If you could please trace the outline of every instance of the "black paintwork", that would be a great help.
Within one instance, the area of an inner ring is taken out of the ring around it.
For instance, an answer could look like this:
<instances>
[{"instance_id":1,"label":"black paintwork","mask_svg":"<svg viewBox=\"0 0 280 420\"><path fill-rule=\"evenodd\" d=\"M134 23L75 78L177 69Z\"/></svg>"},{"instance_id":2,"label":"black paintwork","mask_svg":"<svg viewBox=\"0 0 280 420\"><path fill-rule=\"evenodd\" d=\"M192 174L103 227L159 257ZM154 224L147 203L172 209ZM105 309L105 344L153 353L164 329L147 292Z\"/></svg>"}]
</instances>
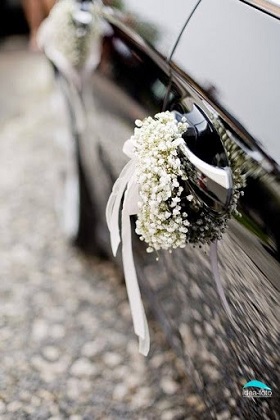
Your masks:
<instances>
[{"instance_id":1,"label":"black paintwork","mask_svg":"<svg viewBox=\"0 0 280 420\"><path fill-rule=\"evenodd\" d=\"M195 104L209 120L219 119L236 145L253 161L244 196L240 201L239 207L242 217L233 218L227 231L219 245L220 273L236 325L231 323L221 304L211 272L208 249L193 249L189 246L171 253L161 253L159 262L145 252L138 239L134 238L137 267L142 289L150 297L151 306L160 320L170 341L185 364L186 371L198 391L202 393L208 407L205 418L214 417L226 408L233 417L248 419L276 418L280 411L279 353L280 229L280 192L278 158L280 71L280 62L275 45L279 45L280 21L237 0L202 0L182 34L170 62L165 47L157 51L158 45L165 45L164 32L159 43L147 38L147 28L139 23L139 2L121 2L121 13L115 9L107 15L108 29L102 43L101 62L81 94L88 117L88 129L79 137L83 165L99 217L96 223L96 240L109 251L109 237L105 222L105 208L113 183L126 161L121 149L124 142L133 132L134 120L167 109L175 109L182 113L192 112ZM252 379L261 380L273 389L273 398L253 401L242 397L242 385ZM211 160L211 147L215 148L215 136L201 136L200 143L192 146L197 153ZM155 10L149 1L153 20L153 35L161 28L161 18L167 10L163 2L157 21ZM170 25L173 29L172 41L168 48L175 46L182 28L172 24L173 16L169 13ZM185 23L193 8L185 9L182 1L174 1L174 9L180 10ZM149 16L149 10L145 9L145 16ZM137 10L133 15L133 3Z\"/></svg>"},{"instance_id":2,"label":"black paintwork","mask_svg":"<svg viewBox=\"0 0 280 420\"><path fill-rule=\"evenodd\" d=\"M28 28L27 24L20 1L0 0L0 37L16 34L24 34L28 32Z\"/></svg>"}]
</instances>

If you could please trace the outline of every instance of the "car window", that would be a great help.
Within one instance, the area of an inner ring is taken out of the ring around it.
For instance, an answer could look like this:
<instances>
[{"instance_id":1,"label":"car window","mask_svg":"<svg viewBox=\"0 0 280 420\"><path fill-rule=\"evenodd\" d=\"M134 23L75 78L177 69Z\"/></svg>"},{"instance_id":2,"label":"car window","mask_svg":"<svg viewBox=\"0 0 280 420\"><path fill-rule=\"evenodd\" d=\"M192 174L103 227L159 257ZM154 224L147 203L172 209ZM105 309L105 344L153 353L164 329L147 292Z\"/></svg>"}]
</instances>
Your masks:
<instances>
[{"instance_id":1,"label":"car window","mask_svg":"<svg viewBox=\"0 0 280 420\"><path fill-rule=\"evenodd\" d=\"M103 2L121 10L125 17L127 25L137 32L146 41L166 57L170 54L175 43L184 25L192 11L198 2L198 0L175 0L171 1L167 0L119 0L108 0Z\"/></svg>"},{"instance_id":2,"label":"car window","mask_svg":"<svg viewBox=\"0 0 280 420\"><path fill-rule=\"evenodd\" d=\"M279 42L280 36L280 21L276 18L269 15L245 3L234 0L203 0L200 4L186 28L181 38L172 60L178 66L190 77L202 87L213 100L227 111L253 136L260 141L274 159L280 162L279 125L280 84L279 82L280 68Z\"/></svg>"}]
</instances>

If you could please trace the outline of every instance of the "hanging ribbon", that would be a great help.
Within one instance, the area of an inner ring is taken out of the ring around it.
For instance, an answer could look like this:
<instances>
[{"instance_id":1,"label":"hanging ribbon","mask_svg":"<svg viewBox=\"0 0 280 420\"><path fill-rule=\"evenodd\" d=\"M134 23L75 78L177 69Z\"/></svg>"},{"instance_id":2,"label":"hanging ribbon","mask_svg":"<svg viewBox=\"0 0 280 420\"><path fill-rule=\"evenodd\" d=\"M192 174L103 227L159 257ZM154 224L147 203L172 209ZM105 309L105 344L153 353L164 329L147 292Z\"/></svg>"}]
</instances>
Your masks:
<instances>
[{"instance_id":1,"label":"hanging ribbon","mask_svg":"<svg viewBox=\"0 0 280 420\"><path fill-rule=\"evenodd\" d=\"M210 259L212 271L213 276L216 283L217 290L222 303L224 309L232 325L235 329L236 330L241 333L241 331L239 327L233 317L233 315L226 297L225 294L223 285L220 277L218 265L218 242L216 239L214 242L210 244Z\"/></svg>"},{"instance_id":2,"label":"hanging ribbon","mask_svg":"<svg viewBox=\"0 0 280 420\"><path fill-rule=\"evenodd\" d=\"M132 315L134 330L139 339L139 352L146 356L148 354L150 346L150 339L148 326L137 278L133 256L131 234L131 225L130 216L138 214L138 202L139 200L138 187L135 176L135 158L133 152L133 143L129 139L124 145L123 150L126 155L131 158L122 171L114 186L107 205L106 212L106 217L111 239L111 245L114 256L116 255L120 242L122 242L122 254L124 273L129 301ZM121 229L119 225L119 215L122 199L123 199L121 218Z\"/></svg>"},{"instance_id":3,"label":"hanging ribbon","mask_svg":"<svg viewBox=\"0 0 280 420\"><path fill-rule=\"evenodd\" d=\"M213 277L214 277L216 284L218 293L220 297L223 306L231 321L233 320L231 311L227 300L225 295L223 286L220 278L218 266L218 244L216 239L214 242L210 244L210 259Z\"/></svg>"}]
</instances>

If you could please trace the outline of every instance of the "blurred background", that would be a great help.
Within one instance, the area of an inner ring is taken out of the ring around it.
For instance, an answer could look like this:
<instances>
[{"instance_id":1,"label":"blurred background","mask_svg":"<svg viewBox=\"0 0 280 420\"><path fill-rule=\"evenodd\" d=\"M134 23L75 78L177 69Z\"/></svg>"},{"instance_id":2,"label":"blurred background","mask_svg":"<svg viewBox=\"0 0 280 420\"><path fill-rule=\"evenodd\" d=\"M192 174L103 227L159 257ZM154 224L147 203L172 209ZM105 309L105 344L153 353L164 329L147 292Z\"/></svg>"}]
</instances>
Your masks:
<instances>
[{"instance_id":1,"label":"blurred background","mask_svg":"<svg viewBox=\"0 0 280 420\"><path fill-rule=\"evenodd\" d=\"M147 359L138 354L137 342L132 329L131 317L122 277L115 266L110 262L81 254L67 243L58 227L54 193L63 156L60 145L61 141L68 133L65 111L54 82L53 71L45 57L37 51L29 35L28 22L34 13L33 8L25 16L22 3L18 0L0 0L0 233L0 419L88 419L159 418L164 420L194 418L203 414L205 407L199 396L192 392L177 360L165 341L156 323L151 323L153 347Z\"/></svg>"}]
</instances>

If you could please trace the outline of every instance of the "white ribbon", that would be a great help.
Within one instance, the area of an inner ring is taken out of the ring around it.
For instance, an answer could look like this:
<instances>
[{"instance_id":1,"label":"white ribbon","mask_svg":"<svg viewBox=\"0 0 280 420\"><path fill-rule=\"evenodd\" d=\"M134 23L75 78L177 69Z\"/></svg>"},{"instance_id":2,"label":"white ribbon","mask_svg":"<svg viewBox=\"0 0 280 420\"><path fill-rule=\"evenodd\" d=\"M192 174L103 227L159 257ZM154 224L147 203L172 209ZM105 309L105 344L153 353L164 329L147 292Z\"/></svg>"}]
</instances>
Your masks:
<instances>
[{"instance_id":1,"label":"white ribbon","mask_svg":"<svg viewBox=\"0 0 280 420\"><path fill-rule=\"evenodd\" d=\"M138 204L139 198L138 185L135 178L136 160L133 151L133 143L129 139L124 145L123 150L126 155L131 158L122 171L119 177L115 183L107 204L106 213L107 224L110 232L112 251L115 256L119 245L122 241L122 254L124 273L133 322L134 330L139 339L139 352L146 356L148 354L150 346L150 339L148 326L139 288L132 250L131 227L130 216L138 214ZM121 216L121 230L119 224L119 217L122 198L123 202Z\"/></svg>"},{"instance_id":2,"label":"white ribbon","mask_svg":"<svg viewBox=\"0 0 280 420\"><path fill-rule=\"evenodd\" d=\"M224 309L231 323L237 331L241 333L241 331L239 327L235 321L231 310L225 294L223 285L220 277L218 263L218 242L216 239L210 246L210 259L212 271L213 276L216 283L217 290L222 303Z\"/></svg>"}]
</instances>

